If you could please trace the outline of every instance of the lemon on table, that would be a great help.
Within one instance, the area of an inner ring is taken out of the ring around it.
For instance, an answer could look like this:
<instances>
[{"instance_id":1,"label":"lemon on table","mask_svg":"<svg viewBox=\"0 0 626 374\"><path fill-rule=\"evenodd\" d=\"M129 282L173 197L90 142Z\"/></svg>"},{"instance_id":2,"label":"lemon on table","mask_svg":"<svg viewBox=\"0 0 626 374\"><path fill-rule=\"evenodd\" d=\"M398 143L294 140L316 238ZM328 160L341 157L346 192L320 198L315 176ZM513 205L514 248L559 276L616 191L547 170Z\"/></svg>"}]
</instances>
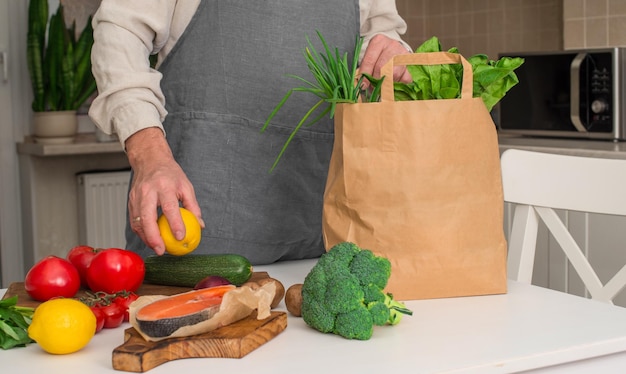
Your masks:
<instances>
[{"instance_id":1,"label":"lemon on table","mask_svg":"<svg viewBox=\"0 0 626 374\"><path fill-rule=\"evenodd\" d=\"M32 318L32 321L28 329L28 335L32 339L45 351L52 354L67 354L75 352L86 346L94 335L96 330L96 318L90 308L78 300L67 298L58 298L49 300L41 304L36 308Z\"/></svg>"},{"instance_id":2,"label":"lemon on table","mask_svg":"<svg viewBox=\"0 0 626 374\"><path fill-rule=\"evenodd\" d=\"M162 214L158 219L157 223L165 245L166 252L170 254L179 256L187 254L195 250L199 245L201 238L201 227L199 222L195 216L188 210L180 206L180 211L186 230L186 236L181 240L177 240L172 232L166 217Z\"/></svg>"}]
</instances>

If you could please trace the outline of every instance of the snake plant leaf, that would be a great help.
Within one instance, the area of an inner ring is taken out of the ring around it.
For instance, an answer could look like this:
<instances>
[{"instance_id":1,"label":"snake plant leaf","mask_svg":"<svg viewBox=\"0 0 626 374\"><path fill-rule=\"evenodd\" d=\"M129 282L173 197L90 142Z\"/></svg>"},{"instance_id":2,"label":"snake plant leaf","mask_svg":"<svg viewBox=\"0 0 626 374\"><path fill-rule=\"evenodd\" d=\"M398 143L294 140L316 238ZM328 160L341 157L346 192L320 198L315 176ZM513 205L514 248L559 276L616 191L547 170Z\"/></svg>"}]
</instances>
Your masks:
<instances>
[{"instance_id":1,"label":"snake plant leaf","mask_svg":"<svg viewBox=\"0 0 626 374\"><path fill-rule=\"evenodd\" d=\"M45 104L45 98L43 66L43 60L45 44L45 36L48 19L48 0L32 0L29 4L29 13L28 11L29 22L27 34L27 65L30 76L33 93L33 100L32 107L33 111L40 111L44 110Z\"/></svg>"},{"instance_id":2,"label":"snake plant leaf","mask_svg":"<svg viewBox=\"0 0 626 374\"><path fill-rule=\"evenodd\" d=\"M56 13L51 17L48 35L48 42L45 59L47 71L48 82L47 89L49 94L47 98L49 107L52 111L62 110L61 105L61 91L63 86L61 74L65 48L65 26L63 16L63 7L61 5Z\"/></svg>"},{"instance_id":3,"label":"snake plant leaf","mask_svg":"<svg viewBox=\"0 0 626 374\"><path fill-rule=\"evenodd\" d=\"M33 93L33 100L32 109L36 112L48 111L77 110L97 89L94 77L91 72L91 48L93 44L93 30L90 16L82 31L77 37L75 21L69 28L65 23L63 5L60 4L55 14L48 19L48 0L31 0L29 6L29 31L27 39L27 58ZM46 30L48 35L46 44L45 40Z\"/></svg>"}]
</instances>

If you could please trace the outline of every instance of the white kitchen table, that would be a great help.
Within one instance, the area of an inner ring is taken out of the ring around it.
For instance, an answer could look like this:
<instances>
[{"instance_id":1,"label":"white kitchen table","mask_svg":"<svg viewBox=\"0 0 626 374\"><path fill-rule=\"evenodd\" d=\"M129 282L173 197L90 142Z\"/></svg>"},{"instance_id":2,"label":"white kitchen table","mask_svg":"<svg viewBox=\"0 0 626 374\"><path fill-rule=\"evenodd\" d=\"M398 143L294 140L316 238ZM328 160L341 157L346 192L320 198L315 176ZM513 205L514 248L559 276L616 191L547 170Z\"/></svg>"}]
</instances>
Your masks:
<instances>
[{"instance_id":1,"label":"white kitchen table","mask_svg":"<svg viewBox=\"0 0 626 374\"><path fill-rule=\"evenodd\" d=\"M153 368L148 373L291 373L508 373L524 371L554 373L626 373L626 309L539 287L510 282L508 294L498 295L411 301L405 303L414 312L413 316L405 316L399 325L376 327L372 338L367 341L348 340L332 334L322 334L308 327L301 319L289 315L287 330L241 359L219 358L197 358L172 361ZM83 350L72 354L55 356L45 353L36 344L0 352L0 366L17 373L74 374L91 374L119 372L112 369L112 350L123 343L125 325L119 328L101 330ZM268 271L270 275L282 281L286 287L302 281L315 260L303 260L256 267L256 271ZM282 302L278 309L286 310Z\"/></svg>"}]
</instances>

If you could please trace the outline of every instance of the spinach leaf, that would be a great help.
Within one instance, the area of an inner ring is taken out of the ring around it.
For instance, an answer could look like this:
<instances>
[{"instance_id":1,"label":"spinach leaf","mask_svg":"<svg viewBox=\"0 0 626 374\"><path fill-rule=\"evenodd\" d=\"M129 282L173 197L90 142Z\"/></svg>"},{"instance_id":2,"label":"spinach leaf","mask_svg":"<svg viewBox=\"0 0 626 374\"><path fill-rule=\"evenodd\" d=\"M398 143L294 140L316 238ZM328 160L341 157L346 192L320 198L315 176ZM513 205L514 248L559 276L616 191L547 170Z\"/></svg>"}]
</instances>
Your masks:
<instances>
[{"instance_id":1,"label":"spinach leaf","mask_svg":"<svg viewBox=\"0 0 626 374\"><path fill-rule=\"evenodd\" d=\"M473 93L474 97L481 97L485 103L489 111L502 99L509 90L519 82L517 76L513 71L523 64L524 60L520 58L503 57L497 61L488 60L483 54L478 58L471 58L468 60L472 65L474 76L474 82Z\"/></svg>"},{"instance_id":2,"label":"spinach leaf","mask_svg":"<svg viewBox=\"0 0 626 374\"><path fill-rule=\"evenodd\" d=\"M9 349L15 347L22 347L29 343L33 342L28 335L27 329L31 322L34 308L17 306L17 295L0 301L0 348L5 349Z\"/></svg>"},{"instance_id":3,"label":"spinach leaf","mask_svg":"<svg viewBox=\"0 0 626 374\"><path fill-rule=\"evenodd\" d=\"M413 81L409 83L394 82L394 97L396 101L446 99L460 98L463 69L461 64L449 64L447 65L411 65L407 67ZM503 57L496 61L490 60L485 54L477 54L467 59L472 67L473 75L473 97L481 97L489 112L501 100L510 89L518 83L518 79L514 71L524 63L524 59L517 57ZM417 48L415 53L442 52L441 45L437 37L432 37ZM373 81L371 77L365 77L371 81L373 87L377 87L378 81ZM454 47L447 51L451 53L459 53L458 48Z\"/></svg>"}]
</instances>

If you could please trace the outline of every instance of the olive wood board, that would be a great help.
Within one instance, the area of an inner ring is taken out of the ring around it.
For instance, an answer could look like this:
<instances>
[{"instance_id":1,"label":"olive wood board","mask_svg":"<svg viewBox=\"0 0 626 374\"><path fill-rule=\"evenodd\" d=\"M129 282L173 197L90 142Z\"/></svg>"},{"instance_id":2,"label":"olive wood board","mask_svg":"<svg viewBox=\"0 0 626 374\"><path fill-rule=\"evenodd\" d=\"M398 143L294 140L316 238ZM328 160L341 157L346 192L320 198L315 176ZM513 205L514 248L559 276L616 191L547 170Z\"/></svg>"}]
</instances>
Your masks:
<instances>
[{"instance_id":1,"label":"olive wood board","mask_svg":"<svg viewBox=\"0 0 626 374\"><path fill-rule=\"evenodd\" d=\"M169 361L190 358L241 358L272 339L283 331L287 326L287 312L272 311L268 318L260 320L256 319L256 312L237 322L206 333L187 337L171 338L155 342L147 341L132 327L125 330L124 343L113 350L112 359L112 365L115 370L132 372L144 372Z\"/></svg>"},{"instance_id":2,"label":"olive wood board","mask_svg":"<svg viewBox=\"0 0 626 374\"><path fill-rule=\"evenodd\" d=\"M37 307L41 302L33 299L29 296L24 287L24 282L13 282L8 287L3 299L18 295L17 305L27 307ZM139 295L171 295L192 290L187 287L167 286L144 283L136 292ZM249 281L254 281L269 277L268 272L254 272ZM79 298L85 295L87 290L81 288L74 298Z\"/></svg>"}]
</instances>

